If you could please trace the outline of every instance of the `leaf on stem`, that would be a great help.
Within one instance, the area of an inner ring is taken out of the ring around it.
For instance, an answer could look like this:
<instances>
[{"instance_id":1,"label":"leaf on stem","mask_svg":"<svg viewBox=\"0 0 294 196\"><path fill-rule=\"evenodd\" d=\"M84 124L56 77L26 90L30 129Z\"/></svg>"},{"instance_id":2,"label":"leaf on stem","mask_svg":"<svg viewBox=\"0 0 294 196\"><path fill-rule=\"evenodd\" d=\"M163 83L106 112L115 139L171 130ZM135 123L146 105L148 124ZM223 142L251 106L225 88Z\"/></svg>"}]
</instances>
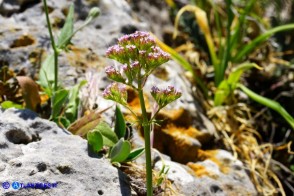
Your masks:
<instances>
[{"instance_id":1,"label":"leaf on stem","mask_svg":"<svg viewBox=\"0 0 294 196\"><path fill-rule=\"evenodd\" d=\"M49 90L51 86L51 85L54 81L55 74L54 69L54 55L53 53L49 55L42 64L39 77L40 85L46 89ZM47 92L49 93L45 92L49 95L51 95L52 92L51 91Z\"/></svg>"},{"instance_id":2,"label":"leaf on stem","mask_svg":"<svg viewBox=\"0 0 294 196\"><path fill-rule=\"evenodd\" d=\"M115 133L114 132L106 122L103 122L99 123L97 127L93 130L99 131L101 134L103 138L103 145L110 147L111 147L117 143L118 141L118 139Z\"/></svg>"},{"instance_id":3,"label":"leaf on stem","mask_svg":"<svg viewBox=\"0 0 294 196\"><path fill-rule=\"evenodd\" d=\"M126 128L126 124L122 113L118 105L117 104L115 111L115 117L116 115L115 124L115 129L114 129L116 134L118 138L121 138L125 136Z\"/></svg>"},{"instance_id":4,"label":"leaf on stem","mask_svg":"<svg viewBox=\"0 0 294 196\"><path fill-rule=\"evenodd\" d=\"M54 96L53 103L54 113L52 113L52 119L56 119L54 118L57 117L60 113L60 112L64 106L64 105L67 100L68 94L69 94L67 90L63 89L56 91L55 95Z\"/></svg>"},{"instance_id":5,"label":"leaf on stem","mask_svg":"<svg viewBox=\"0 0 294 196\"><path fill-rule=\"evenodd\" d=\"M68 100L67 108L65 112L66 118L71 122L73 122L77 117L77 112L79 104L79 96L78 98L80 88L88 82L85 80L84 80L79 83L80 84L75 85L71 90L70 88L69 95L69 102Z\"/></svg>"},{"instance_id":6,"label":"leaf on stem","mask_svg":"<svg viewBox=\"0 0 294 196\"><path fill-rule=\"evenodd\" d=\"M74 6L75 5L71 4L65 23L58 38L57 44L57 48L64 49L70 42L73 35L73 31L74 13Z\"/></svg>"},{"instance_id":7,"label":"leaf on stem","mask_svg":"<svg viewBox=\"0 0 294 196\"><path fill-rule=\"evenodd\" d=\"M103 145L103 139L101 133L98 131L93 130L93 131L88 132L87 136L88 144L92 147L93 151L97 152L98 151L102 149Z\"/></svg>"},{"instance_id":8,"label":"leaf on stem","mask_svg":"<svg viewBox=\"0 0 294 196\"><path fill-rule=\"evenodd\" d=\"M129 141L125 141L123 140L125 139L121 138L112 149L110 153L110 156L111 162L124 162L122 161L126 160L130 153L131 147L131 145Z\"/></svg>"},{"instance_id":9,"label":"leaf on stem","mask_svg":"<svg viewBox=\"0 0 294 196\"><path fill-rule=\"evenodd\" d=\"M142 155L145 151L145 148L143 147L139 148L138 148L131 151L129 155L125 161L126 162L132 161L136 159Z\"/></svg>"}]
</instances>

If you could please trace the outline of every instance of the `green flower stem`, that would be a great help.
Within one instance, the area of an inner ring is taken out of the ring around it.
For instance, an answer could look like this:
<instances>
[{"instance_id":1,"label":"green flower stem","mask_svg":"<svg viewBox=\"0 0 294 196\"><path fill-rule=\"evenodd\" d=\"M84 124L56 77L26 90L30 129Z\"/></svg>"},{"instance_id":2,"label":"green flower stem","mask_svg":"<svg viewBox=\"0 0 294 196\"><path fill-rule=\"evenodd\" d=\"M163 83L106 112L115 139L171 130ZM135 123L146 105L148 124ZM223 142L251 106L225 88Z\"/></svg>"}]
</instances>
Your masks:
<instances>
[{"instance_id":1,"label":"green flower stem","mask_svg":"<svg viewBox=\"0 0 294 196\"><path fill-rule=\"evenodd\" d=\"M151 151L150 132L150 124L147 117L146 107L145 104L143 92L141 85L141 80L139 80L138 83L138 93L141 107L142 115L143 120L142 125L144 129L145 148L146 165L147 183L147 196L152 196L153 194L152 175L151 155Z\"/></svg>"},{"instance_id":2,"label":"green flower stem","mask_svg":"<svg viewBox=\"0 0 294 196\"><path fill-rule=\"evenodd\" d=\"M54 55L54 87L52 99L51 103L52 113L52 114L54 113L54 109L53 105L55 97L56 92L58 87L58 55L59 53L57 48L55 44L54 36L53 36L51 24L50 22L48 9L47 2L46 0L43 0L44 7L46 18L48 29L50 37L51 43L53 49Z\"/></svg>"},{"instance_id":3,"label":"green flower stem","mask_svg":"<svg viewBox=\"0 0 294 196\"><path fill-rule=\"evenodd\" d=\"M159 109L155 112L150 121L151 124L152 122L160 111L163 107L159 107Z\"/></svg>"}]
</instances>

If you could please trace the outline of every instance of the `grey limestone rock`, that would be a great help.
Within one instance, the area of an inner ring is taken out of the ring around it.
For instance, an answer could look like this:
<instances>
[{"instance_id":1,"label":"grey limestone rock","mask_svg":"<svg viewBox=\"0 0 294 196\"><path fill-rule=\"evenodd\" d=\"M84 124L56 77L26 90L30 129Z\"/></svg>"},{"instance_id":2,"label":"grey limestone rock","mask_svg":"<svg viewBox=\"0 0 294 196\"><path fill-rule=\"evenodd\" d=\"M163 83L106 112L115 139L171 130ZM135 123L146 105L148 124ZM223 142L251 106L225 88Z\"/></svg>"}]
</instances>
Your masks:
<instances>
[{"instance_id":1,"label":"grey limestone rock","mask_svg":"<svg viewBox=\"0 0 294 196\"><path fill-rule=\"evenodd\" d=\"M76 82L85 79L84 73L86 69L91 68L100 69L104 67L105 61L102 56L104 56L108 46L112 45L118 37L125 33L131 33L136 30L146 30L146 23L134 20L131 15L131 10L126 1L120 0L99 0L87 1L83 0L79 1L60 1L48 0L48 4L50 12L49 16L53 27L53 32L56 39L60 29L63 25L65 20L67 11L72 2L75 6L75 21L74 25L76 29L83 24L89 12L92 7L99 7L101 11L100 16L91 23L76 34L71 42L76 46L68 53L62 53L59 58L59 77L63 78L62 83L67 86L73 86ZM3 9L0 8L0 66L7 65L14 70L18 70L25 69L33 77L37 77L42 60L44 60L46 56L52 52L50 42L43 6L41 1L32 1L35 3L27 5L28 1L11 1L5 0L0 3ZM3 7L14 4L18 6L25 5L21 12L15 11L10 11L14 14L8 17L5 13L11 10Z\"/></svg>"},{"instance_id":2,"label":"grey limestone rock","mask_svg":"<svg viewBox=\"0 0 294 196\"><path fill-rule=\"evenodd\" d=\"M14 196L25 195L54 195L58 196L73 195L102 195L106 196L123 195L130 195L131 192L127 178L122 172L113 167L109 161L105 159L93 156L88 152L87 141L77 136L72 135L65 130L61 129L54 123L40 118L34 113L27 110L21 110L9 109L0 113L0 183L1 181L0 195L7 195ZM15 190L11 187L7 189L2 188L2 182L9 182L10 184L15 181L26 184L29 183L57 183L57 187L48 189L25 189Z\"/></svg>"},{"instance_id":3,"label":"grey limestone rock","mask_svg":"<svg viewBox=\"0 0 294 196\"><path fill-rule=\"evenodd\" d=\"M216 156L217 159L222 162L223 165L221 166L212 161L208 159L204 161L195 162L199 165L198 170L205 170L204 175L197 176L193 170L185 165L180 164L172 161L166 160L163 162L159 161L155 164L155 168L159 170L163 167L163 163L170 168L167 177L173 184L174 188L181 194L189 196L202 196L215 195L219 196L236 195L243 196L252 195L250 196L258 195L256 190L254 186L250 180L246 172L242 163L234 158L229 152L223 150L219 150ZM225 167L227 168L226 172L222 171L221 167Z\"/></svg>"}]
</instances>

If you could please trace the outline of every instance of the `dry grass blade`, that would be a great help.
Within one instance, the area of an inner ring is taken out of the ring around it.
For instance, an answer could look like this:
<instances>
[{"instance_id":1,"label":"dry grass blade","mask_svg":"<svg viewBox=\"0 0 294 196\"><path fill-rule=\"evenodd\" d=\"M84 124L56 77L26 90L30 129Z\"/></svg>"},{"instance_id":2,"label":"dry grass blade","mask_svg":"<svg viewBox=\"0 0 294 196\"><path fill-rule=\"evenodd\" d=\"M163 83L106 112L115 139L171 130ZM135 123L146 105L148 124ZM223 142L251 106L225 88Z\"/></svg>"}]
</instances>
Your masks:
<instances>
[{"instance_id":1,"label":"dry grass blade","mask_svg":"<svg viewBox=\"0 0 294 196\"><path fill-rule=\"evenodd\" d=\"M31 78L24 76L17 76L16 78L20 86L22 91L22 95L24 99L26 106L26 108L28 108L34 111L36 111L38 105L40 105L41 101L40 95L39 94L39 90L38 86L35 81L34 82Z\"/></svg>"},{"instance_id":2,"label":"dry grass blade","mask_svg":"<svg viewBox=\"0 0 294 196\"><path fill-rule=\"evenodd\" d=\"M284 196L286 195L282 185L278 177L271 166L272 154L274 149L273 145L268 143L260 145L261 137L259 133L255 130L250 120L251 118L252 120L251 111L247 105L243 104L236 104L238 105L214 107L208 110L208 114L209 118L213 121L216 127L220 132L223 136L223 141L227 148L232 150L235 157L240 159L244 163L246 168L250 171L250 175L253 182L259 194L266 195L274 195L279 193Z\"/></svg>"},{"instance_id":3,"label":"dry grass blade","mask_svg":"<svg viewBox=\"0 0 294 196\"><path fill-rule=\"evenodd\" d=\"M187 11L195 13L194 14L198 24L204 35L208 46L212 61L212 62L215 67L218 63L218 60L216 54L213 41L211 34L209 25L206 12L204 11L200 8L196 6L192 5L187 5L185 6L179 10L175 19L175 29L173 37L174 38L177 36L178 32L179 20L182 14Z\"/></svg>"},{"instance_id":4,"label":"dry grass blade","mask_svg":"<svg viewBox=\"0 0 294 196\"><path fill-rule=\"evenodd\" d=\"M95 128L101 121L102 120L101 115L104 112L112 107L113 106L111 106L99 112L93 111L90 112L90 114L86 115L79 119L78 119L68 127L68 129L71 133L82 136L83 137L91 130Z\"/></svg>"}]
</instances>

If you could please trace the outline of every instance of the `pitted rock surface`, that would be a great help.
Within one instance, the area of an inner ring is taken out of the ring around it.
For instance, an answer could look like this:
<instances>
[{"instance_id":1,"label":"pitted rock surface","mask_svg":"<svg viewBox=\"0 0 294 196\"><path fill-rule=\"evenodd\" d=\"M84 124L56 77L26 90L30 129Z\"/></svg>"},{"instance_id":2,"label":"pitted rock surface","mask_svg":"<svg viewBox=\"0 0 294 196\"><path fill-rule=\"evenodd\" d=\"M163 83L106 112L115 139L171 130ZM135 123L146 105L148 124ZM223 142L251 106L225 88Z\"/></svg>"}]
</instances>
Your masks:
<instances>
[{"instance_id":1,"label":"pitted rock surface","mask_svg":"<svg viewBox=\"0 0 294 196\"><path fill-rule=\"evenodd\" d=\"M18 110L10 109L0 113L0 183L9 182L10 184L15 181L22 183L57 183L57 187L48 189L26 189L14 190L10 188L6 190L1 187L0 191L0 195L8 195L13 196L26 195L54 195L58 196L71 195L103 195L107 196L120 195L131 195L128 181L125 175L120 171L113 167L109 161L102 158L94 157L89 156L87 141L77 136L72 135L65 130L61 129L54 123L40 118L34 113L27 110Z\"/></svg>"}]
</instances>

